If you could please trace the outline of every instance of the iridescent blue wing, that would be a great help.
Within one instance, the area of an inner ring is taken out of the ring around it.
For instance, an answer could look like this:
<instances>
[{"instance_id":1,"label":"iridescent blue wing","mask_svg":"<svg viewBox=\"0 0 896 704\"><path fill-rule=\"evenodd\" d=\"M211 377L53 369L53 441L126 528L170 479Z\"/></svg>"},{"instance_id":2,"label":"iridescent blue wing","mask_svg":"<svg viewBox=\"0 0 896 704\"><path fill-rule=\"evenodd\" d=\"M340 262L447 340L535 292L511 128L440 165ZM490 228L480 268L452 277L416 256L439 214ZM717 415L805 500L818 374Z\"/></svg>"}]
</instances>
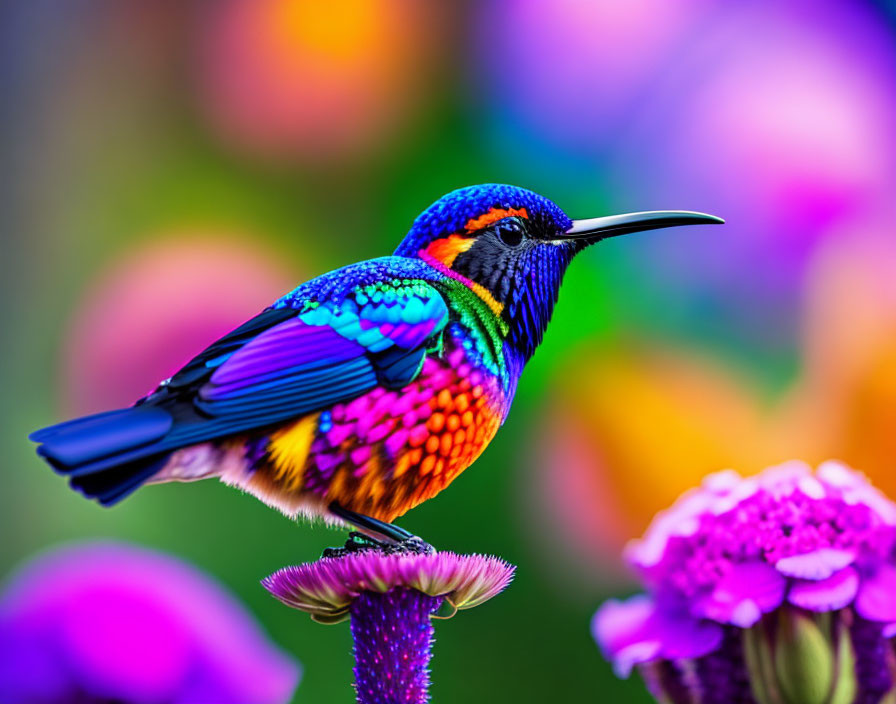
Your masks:
<instances>
[{"instance_id":1,"label":"iridescent blue wing","mask_svg":"<svg viewBox=\"0 0 896 704\"><path fill-rule=\"evenodd\" d=\"M209 347L136 407L39 431L33 438L42 444L39 451L59 469L76 477L189 445L269 427L358 396L379 385L400 389L416 377L426 354L448 321L448 310L439 292L426 282L405 280L357 287L338 302L308 300L299 308L271 308Z\"/></svg>"},{"instance_id":2,"label":"iridescent blue wing","mask_svg":"<svg viewBox=\"0 0 896 704\"><path fill-rule=\"evenodd\" d=\"M211 418L237 418L240 424L274 422L290 415L297 416L333 403L341 399L355 396L376 385L377 381L374 365L363 344L343 336L330 325L312 325L297 316L266 331L238 350L217 368L207 381L199 387L193 401L195 408Z\"/></svg>"},{"instance_id":3,"label":"iridescent blue wing","mask_svg":"<svg viewBox=\"0 0 896 704\"><path fill-rule=\"evenodd\" d=\"M194 404L198 410L212 417L239 417L242 422L296 416L355 397L379 384L392 387L406 385L416 376L427 350L427 342L436 336L448 320L447 308L440 294L429 285L421 282L410 282L406 285L377 285L358 290L338 304L329 302L309 302L296 318L283 322L264 332L232 354L198 390Z\"/></svg>"}]
</instances>

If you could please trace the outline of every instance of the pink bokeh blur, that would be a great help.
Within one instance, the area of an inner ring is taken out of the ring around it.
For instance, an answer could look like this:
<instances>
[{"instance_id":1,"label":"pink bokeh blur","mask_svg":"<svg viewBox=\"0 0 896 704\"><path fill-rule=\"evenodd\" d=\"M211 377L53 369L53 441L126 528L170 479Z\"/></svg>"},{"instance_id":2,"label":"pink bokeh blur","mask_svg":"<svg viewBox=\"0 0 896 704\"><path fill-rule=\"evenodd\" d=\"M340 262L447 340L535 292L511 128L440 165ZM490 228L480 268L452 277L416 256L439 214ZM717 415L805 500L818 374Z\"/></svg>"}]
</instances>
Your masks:
<instances>
[{"instance_id":1,"label":"pink bokeh blur","mask_svg":"<svg viewBox=\"0 0 896 704\"><path fill-rule=\"evenodd\" d=\"M61 354L64 387L63 412L69 416L129 405L155 387L208 345L260 311L302 279L273 253L241 236L218 232L189 230L161 233L149 242L109 261L77 304Z\"/></svg>"}]
</instances>

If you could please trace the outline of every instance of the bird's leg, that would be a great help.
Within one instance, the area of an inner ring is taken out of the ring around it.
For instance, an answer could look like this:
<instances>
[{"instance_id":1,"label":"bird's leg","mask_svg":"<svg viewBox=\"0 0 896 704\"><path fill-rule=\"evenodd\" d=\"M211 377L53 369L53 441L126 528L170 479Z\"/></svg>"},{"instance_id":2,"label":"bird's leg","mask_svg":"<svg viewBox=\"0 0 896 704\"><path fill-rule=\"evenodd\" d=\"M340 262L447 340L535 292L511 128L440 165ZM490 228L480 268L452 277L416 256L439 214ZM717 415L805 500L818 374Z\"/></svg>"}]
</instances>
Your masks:
<instances>
[{"instance_id":1,"label":"bird's leg","mask_svg":"<svg viewBox=\"0 0 896 704\"><path fill-rule=\"evenodd\" d=\"M333 501L328 508L331 513L363 532L351 532L344 548L329 548L324 551L324 557L336 557L349 553L369 549L375 549L384 553L412 552L422 554L435 552L432 546L403 528L344 508Z\"/></svg>"},{"instance_id":2,"label":"bird's leg","mask_svg":"<svg viewBox=\"0 0 896 704\"><path fill-rule=\"evenodd\" d=\"M386 538L391 542L398 543L413 537L411 533L396 525L383 522L379 520L344 508L336 502L331 502L328 507L329 511L343 520L368 534L372 533Z\"/></svg>"}]
</instances>

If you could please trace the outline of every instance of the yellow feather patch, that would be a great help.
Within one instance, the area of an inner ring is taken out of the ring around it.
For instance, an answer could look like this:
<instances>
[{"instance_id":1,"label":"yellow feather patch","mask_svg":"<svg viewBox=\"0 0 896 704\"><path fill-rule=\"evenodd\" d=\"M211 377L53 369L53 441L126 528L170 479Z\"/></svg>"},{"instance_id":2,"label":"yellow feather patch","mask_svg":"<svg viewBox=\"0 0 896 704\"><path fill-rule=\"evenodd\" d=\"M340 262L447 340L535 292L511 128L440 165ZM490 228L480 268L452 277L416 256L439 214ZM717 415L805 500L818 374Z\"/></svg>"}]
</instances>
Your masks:
<instances>
[{"instance_id":1,"label":"yellow feather patch","mask_svg":"<svg viewBox=\"0 0 896 704\"><path fill-rule=\"evenodd\" d=\"M504 308L504 304L497 301L487 289L481 285L475 282L472 282L470 287L477 296L493 311L496 316L500 316Z\"/></svg>"},{"instance_id":2,"label":"yellow feather patch","mask_svg":"<svg viewBox=\"0 0 896 704\"><path fill-rule=\"evenodd\" d=\"M271 435L268 452L275 470L273 478L275 482L283 482L284 490L299 490L302 486L304 469L317 426L319 414L312 414L306 416L289 426Z\"/></svg>"}]
</instances>

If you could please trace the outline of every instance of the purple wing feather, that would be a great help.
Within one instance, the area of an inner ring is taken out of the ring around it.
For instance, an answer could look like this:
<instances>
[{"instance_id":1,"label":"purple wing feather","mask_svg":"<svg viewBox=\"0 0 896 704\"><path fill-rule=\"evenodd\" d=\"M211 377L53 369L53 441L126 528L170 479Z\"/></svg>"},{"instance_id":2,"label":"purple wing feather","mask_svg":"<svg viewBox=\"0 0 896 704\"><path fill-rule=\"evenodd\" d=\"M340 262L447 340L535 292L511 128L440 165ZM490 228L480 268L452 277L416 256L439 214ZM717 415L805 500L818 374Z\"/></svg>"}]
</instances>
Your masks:
<instances>
[{"instance_id":1,"label":"purple wing feather","mask_svg":"<svg viewBox=\"0 0 896 704\"><path fill-rule=\"evenodd\" d=\"M417 373L425 352L425 342L448 321L447 308L440 294L428 285L407 286L388 301L382 300L359 307L350 299L339 306L323 303L307 313L280 323L263 332L235 352L217 368L206 383L200 387L194 403L202 411L214 417L262 417L273 422L291 409L294 416L360 395L381 381L393 387L409 382ZM392 354L390 347L396 353L379 365L373 355Z\"/></svg>"},{"instance_id":2,"label":"purple wing feather","mask_svg":"<svg viewBox=\"0 0 896 704\"><path fill-rule=\"evenodd\" d=\"M212 375L208 383L200 389L199 396L205 400L225 398L260 383L268 382L293 375L331 366L364 356L365 348L356 342L341 336L329 326L310 326L298 319L293 319L264 332L235 353Z\"/></svg>"}]
</instances>

